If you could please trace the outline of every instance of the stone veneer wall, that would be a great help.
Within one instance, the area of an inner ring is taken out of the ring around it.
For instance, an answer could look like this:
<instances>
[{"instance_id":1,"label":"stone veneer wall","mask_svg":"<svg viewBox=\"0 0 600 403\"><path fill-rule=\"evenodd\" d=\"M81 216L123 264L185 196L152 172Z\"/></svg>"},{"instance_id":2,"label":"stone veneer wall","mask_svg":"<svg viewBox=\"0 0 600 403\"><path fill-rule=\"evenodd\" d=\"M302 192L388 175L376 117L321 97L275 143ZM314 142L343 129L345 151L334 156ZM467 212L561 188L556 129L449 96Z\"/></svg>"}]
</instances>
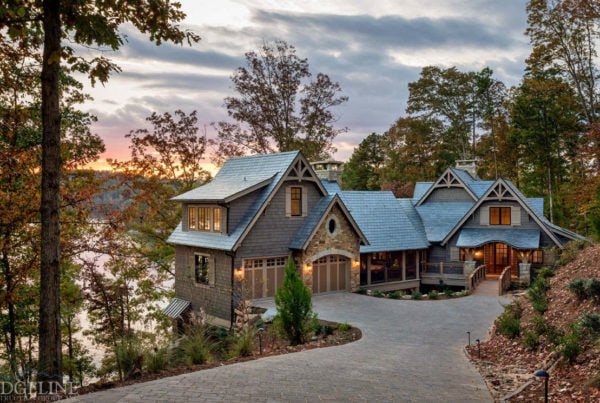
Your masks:
<instances>
[{"instance_id":1,"label":"stone veneer wall","mask_svg":"<svg viewBox=\"0 0 600 403\"><path fill-rule=\"evenodd\" d=\"M360 240L354 229L341 210L339 206L335 205L325 219L314 235L300 259L300 265L302 266L324 256L331 255L344 255L348 257L353 256L350 260L350 268L349 282L351 291L358 289L360 285ZM334 236L329 235L328 224L329 220L332 215L336 217L339 225ZM312 289L312 270L309 272L303 272L303 278L306 285Z\"/></svg>"},{"instance_id":2,"label":"stone veneer wall","mask_svg":"<svg viewBox=\"0 0 600 403\"><path fill-rule=\"evenodd\" d=\"M210 321L216 324L229 325L231 318L231 266L232 258L222 251L176 245L175 278L175 296L190 301L193 312L199 313L201 306L210 317ZM194 263L194 257L196 253L209 256L209 285L199 284L195 282Z\"/></svg>"}]
</instances>

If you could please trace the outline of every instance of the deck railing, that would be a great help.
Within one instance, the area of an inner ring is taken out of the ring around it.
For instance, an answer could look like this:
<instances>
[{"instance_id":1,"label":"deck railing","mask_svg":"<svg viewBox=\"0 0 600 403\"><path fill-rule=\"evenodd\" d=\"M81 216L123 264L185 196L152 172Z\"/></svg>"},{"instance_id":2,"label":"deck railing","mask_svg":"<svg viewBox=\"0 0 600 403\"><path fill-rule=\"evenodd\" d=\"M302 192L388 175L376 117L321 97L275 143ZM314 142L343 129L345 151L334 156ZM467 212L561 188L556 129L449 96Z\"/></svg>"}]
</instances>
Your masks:
<instances>
[{"instance_id":1,"label":"deck railing","mask_svg":"<svg viewBox=\"0 0 600 403\"><path fill-rule=\"evenodd\" d=\"M482 266L477 267L469 276L467 284L468 290L471 291L475 289L480 282L486 279L487 272L486 267L485 265L480 265Z\"/></svg>"},{"instance_id":2,"label":"deck railing","mask_svg":"<svg viewBox=\"0 0 600 403\"><path fill-rule=\"evenodd\" d=\"M444 262L436 263L428 263L424 262L422 265L422 273L426 274L449 275L464 275L464 265L459 263L442 263Z\"/></svg>"},{"instance_id":3,"label":"deck railing","mask_svg":"<svg viewBox=\"0 0 600 403\"><path fill-rule=\"evenodd\" d=\"M499 290L499 295L503 295L506 291L510 289L511 283L511 266L506 266L500 275L498 284Z\"/></svg>"}]
</instances>

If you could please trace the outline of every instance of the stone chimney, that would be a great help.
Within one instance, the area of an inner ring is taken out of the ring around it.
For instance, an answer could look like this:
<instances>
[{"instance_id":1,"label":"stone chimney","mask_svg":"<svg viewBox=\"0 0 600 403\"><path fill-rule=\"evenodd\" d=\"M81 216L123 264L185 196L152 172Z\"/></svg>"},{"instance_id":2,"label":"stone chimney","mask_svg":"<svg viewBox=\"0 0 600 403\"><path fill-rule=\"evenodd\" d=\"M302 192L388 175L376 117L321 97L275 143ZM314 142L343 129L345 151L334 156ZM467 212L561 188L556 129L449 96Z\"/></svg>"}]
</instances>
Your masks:
<instances>
[{"instance_id":1,"label":"stone chimney","mask_svg":"<svg viewBox=\"0 0 600 403\"><path fill-rule=\"evenodd\" d=\"M341 186L342 175L343 169L343 164L341 161L331 160L327 160L323 161L311 162L311 166L319 178L331 182L337 182Z\"/></svg>"},{"instance_id":2,"label":"stone chimney","mask_svg":"<svg viewBox=\"0 0 600 403\"><path fill-rule=\"evenodd\" d=\"M472 159L474 160L457 160L456 163L456 169L459 169L465 171L470 174L473 179L478 179L477 170L477 160Z\"/></svg>"}]
</instances>

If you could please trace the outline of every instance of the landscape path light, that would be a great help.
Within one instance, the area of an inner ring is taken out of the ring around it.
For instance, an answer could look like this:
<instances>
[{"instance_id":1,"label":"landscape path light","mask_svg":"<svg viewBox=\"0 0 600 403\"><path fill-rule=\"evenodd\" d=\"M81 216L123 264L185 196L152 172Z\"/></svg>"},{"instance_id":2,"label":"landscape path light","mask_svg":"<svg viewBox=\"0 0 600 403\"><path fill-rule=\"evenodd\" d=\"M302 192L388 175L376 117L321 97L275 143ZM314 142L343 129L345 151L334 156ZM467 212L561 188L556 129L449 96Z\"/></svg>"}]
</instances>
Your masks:
<instances>
[{"instance_id":1,"label":"landscape path light","mask_svg":"<svg viewBox=\"0 0 600 403\"><path fill-rule=\"evenodd\" d=\"M470 338L471 332L469 331L466 332L468 336L468 346L472 345L471 344L470 341Z\"/></svg>"},{"instance_id":2,"label":"landscape path light","mask_svg":"<svg viewBox=\"0 0 600 403\"><path fill-rule=\"evenodd\" d=\"M261 356L262 354L262 333L266 330L262 327L261 326L258 330L259 344L259 352Z\"/></svg>"},{"instance_id":3,"label":"landscape path light","mask_svg":"<svg viewBox=\"0 0 600 403\"><path fill-rule=\"evenodd\" d=\"M548 388L549 374L547 371L543 370L538 370L533 374L537 377L546 379L545 380L545 386L544 399L545 403L548 403Z\"/></svg>"}]
</instances>

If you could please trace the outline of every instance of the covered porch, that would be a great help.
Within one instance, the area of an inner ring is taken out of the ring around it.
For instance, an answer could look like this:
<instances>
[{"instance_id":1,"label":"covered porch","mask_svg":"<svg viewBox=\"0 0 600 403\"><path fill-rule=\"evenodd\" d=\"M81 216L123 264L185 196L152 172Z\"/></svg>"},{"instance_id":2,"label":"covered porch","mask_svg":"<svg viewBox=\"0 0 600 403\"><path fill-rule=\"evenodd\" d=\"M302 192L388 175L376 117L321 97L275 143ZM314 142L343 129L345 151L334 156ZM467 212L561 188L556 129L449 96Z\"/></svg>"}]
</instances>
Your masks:
<instances>
[{"instance_id":1,"label":"covered porch","mask_svg":"<svg viewBox=\"0 0 600 403\"><path fill-rule=\"evenodd\" d=\"M375 290L389 291L393 290L414 289L418 289L420 284L420 264L421 256L425 255L425 251L413 250L407 250L405 251L379 252L367 253L361 254L360 273L360 285Z\"/></svg>"}]
</instances>

